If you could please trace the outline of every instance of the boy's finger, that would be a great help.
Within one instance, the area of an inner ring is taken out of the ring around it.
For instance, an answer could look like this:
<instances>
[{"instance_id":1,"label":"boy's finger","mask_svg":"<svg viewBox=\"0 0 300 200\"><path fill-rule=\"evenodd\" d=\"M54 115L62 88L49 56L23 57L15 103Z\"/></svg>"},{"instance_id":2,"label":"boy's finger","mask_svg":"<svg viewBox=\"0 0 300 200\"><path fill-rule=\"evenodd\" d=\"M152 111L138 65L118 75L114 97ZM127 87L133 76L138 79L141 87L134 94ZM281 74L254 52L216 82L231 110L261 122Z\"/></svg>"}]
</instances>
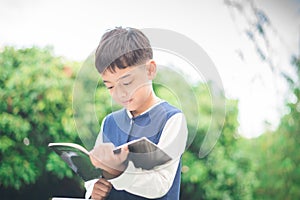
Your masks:
<instances>
[{"instance_id":1,"label":"boy's finger","mask_svg":"<svg viewBox=\"0 0 300 200\"><path fill-rule=\"evenodd\" d=\"M126 146L122 147L122 150L126 152L129 151L128 146L129 145L124 145Z\"/></svg>"},{"instance_id":2,"label":"boy's finger","mask_svg":"<svg viewBox=\"0 0 300 200\"><path fill-rule=\"evenodd\" d=\"M127 145L123 147L122 150L123 154L127 156L129 152L129 149Z\"/></svg>"},{"instance_id":3,"label":"boy's finger","mask_svg":"<svg viewBox=\"0 0 300 200\"><path fill-rule=\"evenodd\" d=\"M119 159L122 161L120 162L124 162L127 158L129 153L128 147L126 145L124 148L123 146L120 154L119 155Z\"/></svg>"},{"instance_id":4,"label":"boy's finger","mask_svg":"<svg viewBox=\"0 0 300 200\"><path fill-rule=\"evenodd\" d=\"M113 185L111 183L106 180L102 178L97 181L105 185L106 186L110 187Z\"/></svg>"}]
</instances>

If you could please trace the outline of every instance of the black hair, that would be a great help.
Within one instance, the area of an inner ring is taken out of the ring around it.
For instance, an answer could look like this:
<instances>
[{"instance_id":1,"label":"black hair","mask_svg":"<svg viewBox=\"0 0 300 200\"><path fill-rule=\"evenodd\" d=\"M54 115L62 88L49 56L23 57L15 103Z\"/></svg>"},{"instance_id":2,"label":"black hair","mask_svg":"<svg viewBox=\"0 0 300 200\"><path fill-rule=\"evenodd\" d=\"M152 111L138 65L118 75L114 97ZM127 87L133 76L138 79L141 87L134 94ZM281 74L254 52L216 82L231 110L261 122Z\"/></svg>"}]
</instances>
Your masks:
<instances>
[{"instance_id":1,"label":"black hair","mask_svg":"<svg viewBox=\"0 0 300 200\"><path fill-rule=\"evenodd\" d=\"M129 28L116 27L116 28L108 31L103 35L95 53L95 64L97 69L99 73L104 73L108 68L111 72L115 72L115 68L123 69L131 66L140 65L144 63L148 60L153 58L153 51L150 44L149 39L140 30L133 28Z\"/></svg>"}]
</instances>

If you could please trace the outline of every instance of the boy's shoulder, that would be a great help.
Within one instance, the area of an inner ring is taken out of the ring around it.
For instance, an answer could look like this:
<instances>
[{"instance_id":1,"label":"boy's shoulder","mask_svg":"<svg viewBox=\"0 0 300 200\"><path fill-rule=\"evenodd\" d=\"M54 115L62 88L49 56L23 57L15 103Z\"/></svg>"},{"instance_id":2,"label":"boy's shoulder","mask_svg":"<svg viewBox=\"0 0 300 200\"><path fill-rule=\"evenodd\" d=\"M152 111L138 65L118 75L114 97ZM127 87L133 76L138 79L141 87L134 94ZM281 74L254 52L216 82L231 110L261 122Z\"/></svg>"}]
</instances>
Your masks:
<instances>
[{"instance_id":1,"label":"boy's shoulder","mask_svg":"<svg viewBox=\"0 0 300 200\"><path fill-rule=\"evenodd\" d=\"M156 107L157 108L152 111L157 112L162 112L168 115L172 115L171 116L178 113L182 113L182 111L176 107L172 105L168 102L164 100Z\"/></svg>"},{"instance_id":2,"label":"boy's shoulder","mask_svg":"<svg viewBox=\"0 0 300 200\"><path fill-rule=\"evenodd\" d=\"M180 112L182 111L176 107L172 105L168 102L164 100L163 100L161 104L160 105L164 107L164 108L168 110L172 110Z\"/></svg>"}]
</instances>

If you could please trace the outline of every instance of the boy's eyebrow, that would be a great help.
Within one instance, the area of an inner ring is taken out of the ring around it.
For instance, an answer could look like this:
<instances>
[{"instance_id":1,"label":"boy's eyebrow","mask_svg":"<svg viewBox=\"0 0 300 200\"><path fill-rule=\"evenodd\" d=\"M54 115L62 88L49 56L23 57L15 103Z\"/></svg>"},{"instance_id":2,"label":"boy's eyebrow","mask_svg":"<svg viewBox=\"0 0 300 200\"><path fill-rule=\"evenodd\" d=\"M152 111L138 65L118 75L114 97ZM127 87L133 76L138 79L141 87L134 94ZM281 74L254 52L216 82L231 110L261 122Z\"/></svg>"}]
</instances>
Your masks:
<instances>
[{"instance_id":1,"label":"boy's eyebrow","mask_svg":"<svg viewBox=\"0 0 300 200\"><path fill-rule=\"evenodd\" d=\"M117 81L120 81L118 80L123 79L130 76L131 74L132 73L127 73L129 74L126 74L118 78ZM110 81L104 80L102 81L105 83L110 83Z\"/></svg>"}]
</instances>

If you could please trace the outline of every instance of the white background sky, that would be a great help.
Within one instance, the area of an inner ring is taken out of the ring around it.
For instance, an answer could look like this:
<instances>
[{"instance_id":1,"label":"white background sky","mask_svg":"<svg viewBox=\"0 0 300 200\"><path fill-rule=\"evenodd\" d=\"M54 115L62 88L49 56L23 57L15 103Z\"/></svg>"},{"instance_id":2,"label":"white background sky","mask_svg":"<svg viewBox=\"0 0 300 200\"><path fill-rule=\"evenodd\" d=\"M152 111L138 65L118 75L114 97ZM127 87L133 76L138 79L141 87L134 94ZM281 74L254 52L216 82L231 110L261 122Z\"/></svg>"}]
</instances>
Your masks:
<instances>
[{"instance_id":1,"label":"white background sky","mask_svg":"<svg viewBox=\"0 0 300 200\"><path fill-rule=\"evenodd\" d=\"M237 33L244 27L236 24L232 21L228 9L222 0L209 1L199 0L188 0L184 1L174 0L154 0L148 1L134 0L120 1L112 0L108 1L100 0L54 0L50 1L42 0L0 0L0 47L11 45L19 47L28 47L35 45L43 47L47 45L53 46L56 54L61 55L73 60L83 61L96 47L101 36L106 29L118 26L128 26L140 28L165 28L183 34L198 43L208 54L214 62L222 78L227 97L240 99L240 113L241 133L248 137L259 135L263 130L263 121L268 120L275 125L278 121L278 105L281 101L277 92L282 88L281 83L275 80L267 66L259 60L249 40ZM278 60L276 64L289 68L289 60L291 53L299 54L300 8L300 0L294 0L283 1L277 0L259 0L255 1L257 7L263 9L278 32L283 42L277 49ZM245 59L241 60L236 52L240 49L244 51ZM252 81L257 74L263 77L260 81Z\"/></svg>"}]
</instances>

